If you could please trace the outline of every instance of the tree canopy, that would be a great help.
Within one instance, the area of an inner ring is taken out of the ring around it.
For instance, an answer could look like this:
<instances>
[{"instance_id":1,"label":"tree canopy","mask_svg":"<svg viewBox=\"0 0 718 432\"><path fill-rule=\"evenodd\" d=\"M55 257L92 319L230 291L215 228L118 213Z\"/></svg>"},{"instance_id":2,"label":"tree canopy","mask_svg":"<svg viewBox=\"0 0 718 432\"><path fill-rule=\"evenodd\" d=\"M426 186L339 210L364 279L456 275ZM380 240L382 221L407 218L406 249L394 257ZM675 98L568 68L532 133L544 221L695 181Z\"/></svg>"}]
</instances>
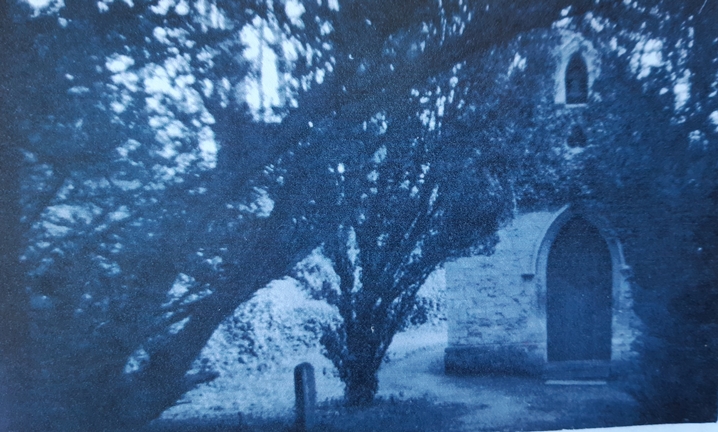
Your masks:
<instances>
[{"instance_id":1,"label":"tree canopy","mask_svg":"<svg viewBox=\"0 0 718 432\"><path fill-rule=\"evenodd\" d=\"M649 208L694 201L702 203L689 219L706 228L715 213L709 199L716 190L715 147L717 128L715 6L712 2L506 1L264 1L186 0L86 2L35 0L2 3L0 10L2 149L2 220L10 234L2 239L3 317L16 331L3 333L8 383L17 389L16 423L40 430L132 429L158 416L187 390L213 375L186 373L217 325L260 287L290 272L296 263L320 245L333 262L342 282L332 301L344 315L344 326L326 334L325 345L358 402L369 400L376 390L376 368L425 277L446 259L472 251L490 251L498 225L511 216L518 199L525 208L569 198L617 208L645 185ZM498 68L512 62L493 49L510 46L520 34L561 24L593 35L608 51L629 50L606 61L621 75L621 92L635 96L633 107L671 124L670 133L651 127L653 120L626 110L624 119L597 116L609 137L629 137L614 146L588 151L582 169L564 173L552 151L551 131L542 131L532 121L531 101L514 89L526 84L519 75L495 82ZM711 253L710 228L685 231L702 246L699 262ZM359 391L351 384L357 361L373 375L359 378ZM640 238L639 223L624 229ZM715 275L705 274L708 286L715 287ZM370 340L370 351L352 348ZM558 178L571 181L556 189Z\"/></svg>"}]
</instances>

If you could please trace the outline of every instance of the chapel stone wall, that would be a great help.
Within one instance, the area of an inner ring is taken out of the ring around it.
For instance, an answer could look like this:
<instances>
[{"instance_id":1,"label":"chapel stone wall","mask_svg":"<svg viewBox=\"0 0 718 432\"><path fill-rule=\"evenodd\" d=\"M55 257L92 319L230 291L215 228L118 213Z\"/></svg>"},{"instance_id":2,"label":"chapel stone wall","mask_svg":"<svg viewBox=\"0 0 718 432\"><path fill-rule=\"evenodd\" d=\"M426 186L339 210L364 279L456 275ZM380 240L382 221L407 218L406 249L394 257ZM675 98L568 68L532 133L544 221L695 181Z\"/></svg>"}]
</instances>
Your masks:
<instances>
[{"instance_id":1,"label":"chapel stone wall","mask_svg":"<svg viewBox=\"0 0 718 432\"><path fill-rule=\"evenodd\" d=\"M542 237L554 216L554 212L536 212L519 216L499 233L500 240L492 256L477 256L461 258L446 265L447 300L449 327L449 347L447 351L447 370L468 373L489 370L500 372L530 372L540 369L546 358L546 328L540 293L532 276L532 263Z\"/></svg>"}]
</instances>

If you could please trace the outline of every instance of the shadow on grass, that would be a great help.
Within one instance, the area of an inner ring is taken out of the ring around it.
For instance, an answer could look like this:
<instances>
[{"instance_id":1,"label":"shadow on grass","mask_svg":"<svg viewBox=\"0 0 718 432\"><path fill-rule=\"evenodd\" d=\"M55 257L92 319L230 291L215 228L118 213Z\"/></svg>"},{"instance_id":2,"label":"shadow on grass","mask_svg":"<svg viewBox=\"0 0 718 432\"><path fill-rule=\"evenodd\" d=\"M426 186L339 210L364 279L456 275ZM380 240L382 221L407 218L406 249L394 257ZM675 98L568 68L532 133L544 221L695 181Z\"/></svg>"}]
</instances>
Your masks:
<instances>
[{"instance_id":1,"label":"shadow on grass","mask_svg":"<svg viewBox=\"0 0 718 432\"><path fill-rule=\"evenodd\" d=\"M637 405L620 382L610 382L605 385L570 385L564 386L546 385L542 380L511 377L462 377L453 385L471 388L475 397L442 402L432 395L409 399L377 398L372 405L365 407L346 407L341 398L320 403L317 409L314 432L401 432L416 431L439 432L528 431L624 426L638 424ZM223 432L227 431L260 432L293 432L293 414L288 412L280 417L257 417L234 415L221 417L213 416L188 420L157 420L143 432Z\"/></svg>"},{"instance_id":2,"label":"shadow on grass","mask_svg":"<svg viewBox=\"0 0 718 432\"><path fill-rule=\"evenodd\" d=\"M404 400L392 399L378 399L369 407L345 407L342 400L333 400L322 403L318 406L315 425L310 431L333 432L365 432L452 431L457 430L456 425L457 419L468 411L463 404L437 404L424 398ZM292 419L267 419L238 416L234 417L182 420L157 420L142 431L145 432L282 432L294 432Z\"/></svg>"},{"instance_id":3,"label":"shadow on grass","mask_svg":"<svg viewBox=\"0 0 718 432\"><path fill-rule=\"evenodd\" d=\"M341 400L331 401L319 406L316 430L331 432L354 432L395 431L399 432L410 431L448 431L457 430L456 425L457 419L468 411L467 407L462 404L452 404L436 403L423 398L401 400L391 399L377 399L371 406L359 408L345 407Z\"/></svg>"},{"instance_id":4,"label":"shadow on grass","mask_svg":"<svg viewBox=\"0 0 718 432\"><path fill-rule=\"evenodd\" d=\"M536 415L525 415L518 419L512 424L513 430L532 430L536 431L545 430L599 428L626 426L639 424L638 409L636 401L628 394L625 388L621 383L610 382L605 386L559 386L541 385L528 388L517 387L511 390L517 395L521 394L529 404L528 412Z\"/></svg>"}]
</instances>

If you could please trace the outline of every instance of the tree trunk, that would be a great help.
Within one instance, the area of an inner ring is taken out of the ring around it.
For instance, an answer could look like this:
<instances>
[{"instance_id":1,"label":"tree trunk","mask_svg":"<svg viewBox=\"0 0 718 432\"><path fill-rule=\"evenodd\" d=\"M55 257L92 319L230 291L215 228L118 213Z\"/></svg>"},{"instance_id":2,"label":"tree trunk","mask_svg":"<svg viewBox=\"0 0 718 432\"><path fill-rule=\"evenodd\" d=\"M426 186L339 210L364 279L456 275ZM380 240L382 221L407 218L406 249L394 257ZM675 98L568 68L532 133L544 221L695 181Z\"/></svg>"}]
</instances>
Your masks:
<instances>
[{"instance_id":1,"label":"tree trunk","mask_svg":"<svg viewBox=\"0 0 718 432\"><path fill-rule=\"evenodd\" d=\"M27 298L23 294L22 274L19 258L22 242L20 223L20 216L18 170L18 157L16 149L8 142L0 142L0 226L3 230L0 238L0 317L3 327L0 333L0 353L2 357L0 376L0 417L10 418L23 414L14 404L22 397L24 377L28 370L28 360L26 356L26 346L28 333ZM9 140L9 135L0 129L0 140Z\"/></svg>"},{"instance_id":2,"label":"tree trunk","mask_svg":"<svg viewBox=\"0 0 718 432\"><path fill-rule=\"evenodd\" d=\"M3 326L0 336L0 416L0 429L11 430L24 423L24 411L20 408L25 395L25 380L30 370L25 348L28 335L28 300L24 294L21 264L19 258L23 243L20 215L21 211L19 171L21 158L17 143L18 139L15 129L16 121L12 104L17 94L13 84L13 70L19 46L12 33L12 22L7 1L1 1L0 7L0 37L0 226L2 230L0 238L0 320Z\"/></svg>"},{"instance_id":3,"label":"tree trunk","mask_svg":"<svg viewBox=\"0 0 718 432\"><path fill-rule=\"evenodd\" d=\"M378 390L378 368L373 368L368 364L361 362L357 362L354 364L350 363L347 367L351 372L346 382L345 396L347 405L352 406L367 406L372 403Z\"/></svg>"},{"instance_id":4,"label":"tree trunk","mask_svg":"<svg viewBox=\"0 0 718 432\"><path fill-rule=\"evenodd\" d=\"M374 326L380 327L378 323L372 323L366 313L364 319L351 320L347 329L347 358L344 363L345 389L346 403L350 406L365 406L372 403L378 390L378 370L386 350L382 349L383 345Z\"/></svg>"}]
</instances>

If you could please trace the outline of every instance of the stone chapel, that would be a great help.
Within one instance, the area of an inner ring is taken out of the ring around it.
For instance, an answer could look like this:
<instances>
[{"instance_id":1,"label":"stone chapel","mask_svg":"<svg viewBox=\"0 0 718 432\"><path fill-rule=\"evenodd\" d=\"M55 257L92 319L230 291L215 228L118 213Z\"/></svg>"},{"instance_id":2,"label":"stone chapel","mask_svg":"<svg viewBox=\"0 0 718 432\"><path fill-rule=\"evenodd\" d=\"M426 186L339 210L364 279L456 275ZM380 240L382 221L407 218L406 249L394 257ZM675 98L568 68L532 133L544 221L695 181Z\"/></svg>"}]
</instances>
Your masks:
<instances>
[{"instance_id":1,"label":"stone chapel","mask_svg":"<svg viewBox=\"0 0 718 432\"><path fill-rule=\"evenodd\" d=\"M638 334L639 323L634 311L629 281L630 268L624 259L621 242L600 215L583 213L567 205L519 215L499 231L499 241L492 255L465 257L445 264L447 298L448 346L445 351L445 370L449 373L510 374L533 374L549 379L604 379L619 374L635 356L632 345ZM551 51L545 58L552 59L555 67L553 104L556 110L573 110L578 114L593 98L592 87L600 77L600 57L590 41L576 33L559 30L558 46L538 48ZM566 146L579 147L585 144L586 138L580 125L567 132Z\"/></svg>"}]
</instances>

